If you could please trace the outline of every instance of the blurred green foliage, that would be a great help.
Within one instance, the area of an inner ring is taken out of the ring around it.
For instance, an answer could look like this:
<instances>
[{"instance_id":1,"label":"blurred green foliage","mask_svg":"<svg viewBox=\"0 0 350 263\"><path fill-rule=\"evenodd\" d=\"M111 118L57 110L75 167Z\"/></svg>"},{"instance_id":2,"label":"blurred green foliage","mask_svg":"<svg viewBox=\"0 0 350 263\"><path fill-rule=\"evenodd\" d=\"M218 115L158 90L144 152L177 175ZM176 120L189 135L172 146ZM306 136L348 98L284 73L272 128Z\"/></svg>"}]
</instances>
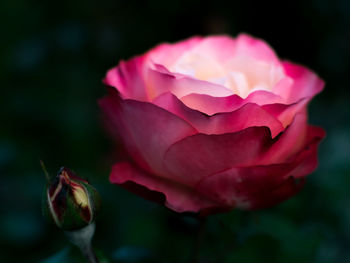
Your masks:
<instances>
[{"instance_id":1,"label":"blurred green foliage","mask_svg":"<svg viewBox=\"0 0 350 263\"><path fill-rule=\"evenodd\" d=\"M310 122L325 127L327 136L320 148L320 164L317 172L310 176L306 186L299 195L276 207L258 212L235 212L209 217L200 255L201 263L222 262L315 262L319 263L350 262L350 193L350 115L349 99L350 47L350 2L345 0L279 1L275 3L264 1L217 1L207 4L201 1L114 1L110 0L90 1L50 1L2 0L0 4L0 57L1 94L0 99L0 203L0 262L69 262L63 258L70 250L62 232L45 222L41 214L41 196L46 181L38 163L41 157L51 173L56 173L61 165L73 168L79 175L87 177L100 192L103 200L103 208L97 223L97 230L94 242L113 262L189 262L199 226L197 221L189 215L178 215L160 206L144 200L108 182L109 167L119 154L101 128L97 99L106 94L101 81L107 69L117 64L121 60L143 52L161 41L175 41L197 34L226 33L233 35L243 31L262 38L269 42L282 58L287 58L312 68L326 81L326 90L310 104Z\"/></svg>"}]
</instances>

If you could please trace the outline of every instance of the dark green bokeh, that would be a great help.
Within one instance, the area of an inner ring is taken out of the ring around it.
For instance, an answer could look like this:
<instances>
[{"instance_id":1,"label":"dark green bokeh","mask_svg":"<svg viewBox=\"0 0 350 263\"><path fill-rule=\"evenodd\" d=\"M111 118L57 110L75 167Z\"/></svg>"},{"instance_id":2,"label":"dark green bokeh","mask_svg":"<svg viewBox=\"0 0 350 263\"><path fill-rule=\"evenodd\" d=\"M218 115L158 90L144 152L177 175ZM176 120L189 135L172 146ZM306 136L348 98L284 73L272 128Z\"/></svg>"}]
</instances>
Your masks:
<instances>
[{"instance_id":1,"label":"dark green bokeh","mask_svg":"<svg viewBox=\"0 0 350 263\"><path fill-rule=\"evenodd\" d=\"M96 100L106 93L101 82L107 69L117 64L119 60L141 53L162 41L176 41L197 34L226 33L235 35L243 31L264 39L270 43L281 57L303 64L315 70L326 82L326 89L310 104L310 122L325 127L327 136L320 148L320 164L317 172L310 176L305 188L299 195L274 208L259 212L234 212L209 218L201 255L203 262L315 262L319 263L350 262L350 212L349 207L350 165L350 108L349 104L350 42L350 2L346 0L280 1L276 3L265 1L211 1L210 5L199 1L113 1L109 0L91 1L47 1L3 0L0 4L0 26L1 30L0 53L0 75L1 79L0 114L1 125L0 132L0 262L38 262L59 252L66 253L67 242L62 232L45 222L41 214L41 194L46 181L38 160L43 158L50 173L56 173L61 165L71 167L80 175L88 178L101 194L103 202L102 212L97 222L95 245L116 262L189 262L198 226L197 221L188 216L180 216L162 207L139 198L108 182L109 167L118 154L102 130Z\"/></svg>"}]
</instances>

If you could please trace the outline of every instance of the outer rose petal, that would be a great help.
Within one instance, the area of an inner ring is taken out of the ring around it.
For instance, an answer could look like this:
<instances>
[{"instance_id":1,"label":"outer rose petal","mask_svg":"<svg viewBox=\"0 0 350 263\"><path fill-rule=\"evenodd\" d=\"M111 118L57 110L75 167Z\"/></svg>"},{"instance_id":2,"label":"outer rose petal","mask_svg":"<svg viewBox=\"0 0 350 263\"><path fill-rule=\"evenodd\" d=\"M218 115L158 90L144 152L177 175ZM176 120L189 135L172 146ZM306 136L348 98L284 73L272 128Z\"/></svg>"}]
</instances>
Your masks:
<instances>
[{"instance_id":1,"label":"outer rose petal","mask_svg":"<svg viewBox=\"0 0 350 263\"><path fill-rule=\"evenodd\" d=\"M165 153L169 146L185 137L198 133L193 127L181 119L169 112L150 103L131 100L126 100L120 99L118 95L112 94L101 99L99 103L106 116L120 135L127 150L134 160L144 169L157 174L161 172L162 168L162 160Z\"/></svg>"},{"instance_id":2,"label":"outer rose petal","mask_svg":"<svg viewBox=\"0 0 350 263\"><path fill-rule=\"evenodd\" d=\"M270 164L281 163L288 159L295 154L300 151L304 144L307 138L308 127L307 124L307 114L300 113L295 116L293 121L289 127L278 137L276 139L274 143L262 159L261 162L265 164Z\"/></svg>"},{"instance_id":3,"label":"outer rose petal","mask_svg":"<svg viewBox=\"0 0 350 263\"><path fill-rule=\"evenodd\" d=\"M314 170L317 165L317 146L322 137L315 137L310 127L309 141L304 150L299 153L293 161L286 163L263 166L256 166L232 168L208 177L201 182L197 187L198 191L225 207L248 209L258 209L274 205L288 198L300 190L302 184L294 179L298 178L299 180Z\"/></svg>"},{"instance_id":4,"label":"outer rose petal","mask_svg":"<svg viewBox=\"0 0 350 263\"><path fill-rule=\"evenodd\" d=\"M324 81L318 77L315 73L304 67L300 65L291 63L292 62L285 61L283 64L284 70L286 75L293 80L293 84L289 86L283 86L277 87L272 91L286 99L287 104L296 102L304 98L310 99L323 90L324 85Z\"/></svg>"},{"instance_id":5,"label":"outer rose petal","mask_svg":"<svg viewBox=\"0 0 350 263\"><path fill-rule=\"evenodd\" d=\"M321 129L313 127L309 127L308 140L305 148L292 161L287 163L263 166L253 166L233 168L205 177L196 184L190 185L185 185L181 183L174 178L168 179L147 173L134 166L129 163L119 163L113 166L109 181L113 183L119 184L130 190L127 183L131 182L145 187L149 190L164 194L166 206L178 212L183 212L188 211L205 213L217 210L225 211L236 207L246 209L257 209L262 208L276 204L286 199L300 190L303 181L296 181L295 178L302 178L314 170L317 164L317 146L324 133ZM146 193L138 188L133 191L143 196Z\"/></svg>"},{"instance_id":6,"label":"outer rose petal","mask_svg":"<svg viewBox=\"0 0 350 263\"><path fill-rule=\"evenodd\" d=\"M303 113L307 116L306 109L307 105L309 101L310 100L304 99L303 99L298 102L293 104L288 105L284 104L273 104L263 105L262 108L268 112L280 121L283 125L283 127L287 127L293 120L297 113Z\"/></svg>"},{"instance_id":7,"label":"outer rose petal","mask_svg":"<svg viewBox=\"0 0 350 263\"><path fill-rule=\"evenodd\" d=\"M270 131L267 127L252 127L241 131L233 133L218 135L209 135L199 134L187 137L173 144L166 153L164 157L164 165L167 172L175 181L188 185L192 185L197 183L208 175L224 170L228 169L234 166L247 166L257 164L266 153L273 143Z\"/></svg>"},{"instance_id":8,"label":"outer rose petal","mask_svg":"<svg viewBox=\"0 0 350 263\"><path fill-rule=\"evenodd\" d=\"M150 174L145 173L129 163L122 162L117 164L112 167L112 171L110 175L110 179L111 183L118 184L128 188L128 182L132 182L145 187L149 190L156 191L165 195L165 205L170 208L178 212L193 211L198 211L204 208L215 206L215 203L204 196L198 195L193 191L193 188L182 185L174 181L170 180ZM145 197L149 199L149 193L143 191L141 195L146 195ZM136 188L136 193L140 194L140 190ZM157 202L162 200L153 200Z\"/></svg>"},{"instance_id":9,"label":"outer rose petal","mask_svg":"<svg viewBox=\"0 0 350 263\"><path fill-rule=\"evenodd\" d=\"M148 97L149 97L145 82L143 75L144 69L144 63L145 59L144 55L139 57L135 57L125 62L121 61L119 65L109 70L103 82L107 85L116 88L121 94L125 98L131 98L137 100L144 101L148 101Z\"/></svg>"},{"instance_id":10,"label":"outer rose petal","mask_svg":"<svg viewBox=\"0 0 350 263\"><path fill-rule=\"evenodd\" d=\"M266 127L252 127L237 132L218 135L209 135L199 134L188 137L172 145L166 153L164 159L165 168L174 180L190 185L194 184L208 175L217 173L228 169L237 166L241 167L255 165L264 165L282 163L289 159L302 149L307 139L308 130L306 120L306 116L302 114L298 114L290 126L279 136L272 140L270 130ZM323 136L319 132L314 136Z\"/></svg>"},{"instance_id":11,"label":"outer rose petal","mask_svg":"<svg viewBox=\"0 0 350 263\"><path fill-rule=\"evenodd\" d=\"M235 132L249 127L258 126L266 126L270 128L273 138L284 129L284 128L277 118L270 114L259 106L255 104L249 103L243 106L235 111L227 113L219 113L212 116L208 116L200 112L187 107L175 96L170 93L165 93L156 98L153 103L171 112L185 120L198 130L200 133L211 134L219 134Z\"/></svg>"}]
</instances>

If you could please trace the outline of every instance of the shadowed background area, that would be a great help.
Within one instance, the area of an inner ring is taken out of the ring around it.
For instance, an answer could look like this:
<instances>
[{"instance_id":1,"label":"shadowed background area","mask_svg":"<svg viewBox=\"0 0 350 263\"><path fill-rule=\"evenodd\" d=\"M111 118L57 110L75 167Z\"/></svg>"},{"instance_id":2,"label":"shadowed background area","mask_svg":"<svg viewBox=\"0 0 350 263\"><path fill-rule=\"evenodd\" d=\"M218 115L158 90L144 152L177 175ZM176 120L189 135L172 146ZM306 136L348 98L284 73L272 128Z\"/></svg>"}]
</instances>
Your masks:
<instances>
[{"instance_id":1,"label":"shadowed background area","mask_svg":"<svg viewBox=\"0 0 350 263\"><path fill-rule=\"evenodd\" d=\"M264 39L275 49L279 56L303 64L317 72L326 82L326 89L313 100L310 106L310 122L326 129L327 137L321 145L319 157L320 163L318 170L310 176L306 186L299 195L276 207L258 212L234 212L210 217L202 244L201 262L315 262L319 263L350 262L349 246L350 242L350 165L350 109L349 105L350 41L350 2L345 0L279 1L275 3L264 1L211 1L209 5L199 1L114 1L110 0L90 1L41 1L5 0L0 2L0 26L1 30L0 53L1 94L0 99L0 203L0 262L68 262L63 259L67 242L62 232L44 221L41 212L41 199L46 180L38 162L43 158L50 173L55 174L62 165L72 168L81 176L88 178L101 194L104 205L98 221L94 244L114 262L189 262L199 226L197 221L189 215L178 215L158 205L144 200L108 182L109 167L119 154L103 131L97 102L106 92L101 82L105 72L119 61L144 52L159 42L174 42L191 36L224 33L235 36L242 31Z\"/></svg>"}]
</instances>

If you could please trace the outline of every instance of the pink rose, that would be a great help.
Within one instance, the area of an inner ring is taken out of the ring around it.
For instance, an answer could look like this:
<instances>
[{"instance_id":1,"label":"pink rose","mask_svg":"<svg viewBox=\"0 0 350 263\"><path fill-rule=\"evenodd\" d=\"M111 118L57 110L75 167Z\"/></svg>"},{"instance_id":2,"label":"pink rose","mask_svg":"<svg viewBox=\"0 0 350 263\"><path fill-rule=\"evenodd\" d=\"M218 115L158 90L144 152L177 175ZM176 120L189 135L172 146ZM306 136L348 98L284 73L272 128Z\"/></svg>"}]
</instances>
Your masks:
<instances>
[{"instance_id":1,"label":"pink rose","mask_svg":"<svg viewBox=\"0 0 350 263\"><path fill-rule=\"evenodd\" d=\"M258 209L277 204L293 195L303 186L304 178L317 167L317 146L326 133L322 129L307 124L307 106L310 100L323 89L324 83L316 74L303 66L279 59L271 47L262 40L241 33L236 39L225 36L195 37L173 44L160 44L143 55L135 57L127 61L121 61L118 66L109 70L104 82L109 88L109 95L101 99L99 103L104 113L109 130L114 138L122 142L130 159L113 165L109 181L132 190L141 195L161 193L166 206L178 212L188 211L206 213L229 210L234 208L247 209Z\"/></svg>"}]
</instances>

